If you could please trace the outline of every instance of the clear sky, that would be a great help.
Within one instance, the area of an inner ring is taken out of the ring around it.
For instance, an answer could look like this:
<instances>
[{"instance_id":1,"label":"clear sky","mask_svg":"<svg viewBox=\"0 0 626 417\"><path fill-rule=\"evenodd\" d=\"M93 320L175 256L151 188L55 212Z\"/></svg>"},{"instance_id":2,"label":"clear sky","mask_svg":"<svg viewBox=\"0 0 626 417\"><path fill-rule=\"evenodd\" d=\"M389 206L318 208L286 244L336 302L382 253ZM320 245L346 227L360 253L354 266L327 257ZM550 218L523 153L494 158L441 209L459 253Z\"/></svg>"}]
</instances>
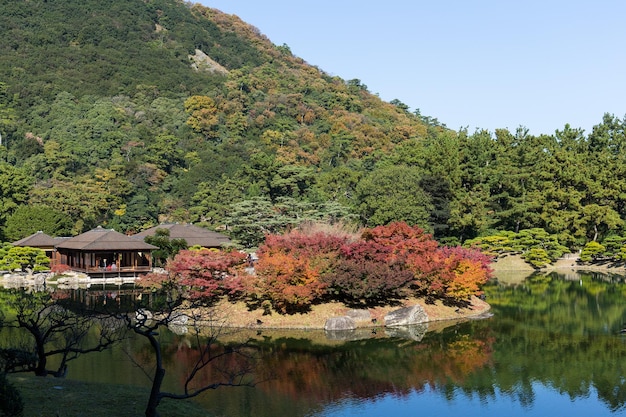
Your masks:
<instances>
[{"instance_id":1,"label":"clear sky","mask_svg":"<svg viewBox=\"0 0 626 417\"><path fill-rule=\"evenodd\" d=\"M593 126L600 123L605 112L623 119L626 114L626 1L622 0L388 0L384 1L340 0L297 1L291 0L200 0L201 4L235 15L257 28L276 45L287 44L294 55L330 74L347 80L358 79L372 92L386 101L397 99L409 106L411 111L419 109L423 115L434 117L452 129L468 128L471 134L477 127L493 131L497 128L507 128L513 131L520 126L528 128L531 134L551 134L568 124L589 133Z\"/></svg>"}]
</instances>

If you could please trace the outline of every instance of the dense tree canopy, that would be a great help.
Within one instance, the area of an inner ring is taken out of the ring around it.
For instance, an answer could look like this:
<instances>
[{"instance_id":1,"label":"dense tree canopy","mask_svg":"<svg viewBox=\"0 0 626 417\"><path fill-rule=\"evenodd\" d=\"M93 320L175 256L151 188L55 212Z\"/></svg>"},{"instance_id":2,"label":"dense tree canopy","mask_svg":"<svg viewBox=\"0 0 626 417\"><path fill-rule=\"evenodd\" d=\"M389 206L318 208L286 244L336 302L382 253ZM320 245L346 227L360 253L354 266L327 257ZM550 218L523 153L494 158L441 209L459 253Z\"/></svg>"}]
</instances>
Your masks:
<instances>
[{"instance_id":1,"label":"dense tree canopy","mask_svg":"<svg viewBox=\"0 0 626 417\"><path fill-rule=\"evenodd\" d=\"M4 230L4 236L9 241L15 241L32 234L41 231L51 236L70 236L73 225L70 217L64 213L55 210L49 207L41 205L21 205L7 218Z\"/></svg>"},{"instance_id":2,"label":"dense tree canopy","mask_svg":"<svg viewBox=\"0 0 626 417\"><path fill-rule=\"evenodd\" d=\"M311 66L236 17L199 5L171 0L98 2L94 0L55 2L1 0L0 33L5 42L0 43L0 229L12 239L29 230L20 227L25 206L43 206L72 224L69 234L76 234L101 224L126 232L136 232L164 221L194 222L228 233L240 246L256 247L267 233L281 233L307 220L351 223L372 227L402 220L432 232L438 241L453 244L501 231L544 230L570 249L580 249L588 242L626 235L626 170L624 120L608 114L588 133L568 125L551 135L531 136L525 128L452 132L435 118L408 111L408 107L397 100L385 104L358 79L343 80ZM53 233L68 233L66 227Z\"/></svg>"}]
</instances>

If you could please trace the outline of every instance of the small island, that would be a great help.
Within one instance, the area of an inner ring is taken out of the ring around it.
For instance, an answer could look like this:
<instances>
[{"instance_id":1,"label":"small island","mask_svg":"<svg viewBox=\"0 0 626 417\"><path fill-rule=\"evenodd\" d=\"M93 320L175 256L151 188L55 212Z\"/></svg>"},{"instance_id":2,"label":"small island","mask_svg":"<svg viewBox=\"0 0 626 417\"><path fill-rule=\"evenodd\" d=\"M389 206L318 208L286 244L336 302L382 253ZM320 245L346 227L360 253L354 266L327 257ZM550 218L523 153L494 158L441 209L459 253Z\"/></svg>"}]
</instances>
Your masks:
<instances>
[{"instance_id":1,"label":"small island","mask_svg":"<svg viewBox=\"0 0 626 417\"><path fill-rule=\"evenodd\" d=\"M490 258L476 249L442 246L421 228L400 221L354 233L327 225L307 225L281 235L268 235L253 257L237 250L212 250L200 248L181 250L170 260L162 271L144 275L137 281L137 285L169 299L181 300L181 304L189 309L201 307L214 312L222 326L258 329L305 329L352 330L361 327L371 327L407 325L480 316L489 310L489 305L481 299L482 287L491 277Z\"/></svg>"}]
</instances>

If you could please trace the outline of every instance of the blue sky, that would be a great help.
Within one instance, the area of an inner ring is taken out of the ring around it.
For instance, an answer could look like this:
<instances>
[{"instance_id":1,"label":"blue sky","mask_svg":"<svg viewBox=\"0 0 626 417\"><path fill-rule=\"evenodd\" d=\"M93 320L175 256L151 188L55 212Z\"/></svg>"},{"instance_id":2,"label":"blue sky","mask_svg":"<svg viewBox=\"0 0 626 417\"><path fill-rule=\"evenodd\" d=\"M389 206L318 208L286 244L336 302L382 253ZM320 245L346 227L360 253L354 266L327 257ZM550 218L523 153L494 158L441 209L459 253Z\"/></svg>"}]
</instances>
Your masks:
<instances>
[{"instance_id":1,"label":"blue sky","mask_svg":"<svg viewBox=\"0 0 626 417\"><path fill-rule=\"evenodd\" d=\"M201 4L235 15L257 28L276 45L287 44L293 53L326 72L346 80L359 79L373 93L388 101L396 98L424 115L435 117L452 129L468 128L471 134L477 127L493 131L497 128L507 128L513 131L520 126L528 128L531 134L551 134L568 124L589 133L593 126L600 123L605 112L623 119L626 114L626 0L529 0L521 1L493 0L389 0L382 2L347 0L320 0L305 2L287 0L201 0Z\"/></svg>"}]
</instances>

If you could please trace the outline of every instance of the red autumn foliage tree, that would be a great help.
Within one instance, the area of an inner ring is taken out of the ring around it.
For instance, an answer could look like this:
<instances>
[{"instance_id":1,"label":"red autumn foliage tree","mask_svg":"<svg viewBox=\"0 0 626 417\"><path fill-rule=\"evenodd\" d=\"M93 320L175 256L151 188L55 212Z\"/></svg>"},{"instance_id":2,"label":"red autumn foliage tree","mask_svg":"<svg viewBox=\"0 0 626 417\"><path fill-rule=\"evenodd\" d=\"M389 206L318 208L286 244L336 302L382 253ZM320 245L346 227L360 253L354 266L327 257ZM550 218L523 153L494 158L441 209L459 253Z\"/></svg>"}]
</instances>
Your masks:
<instances>
[{"instance_id":1,"label":"red autumn foliage tree","mask_svg":"<svg viewBox=\"0 0 626 417\"><path fill-rule=\"evenodd\" d=\"M259 249L256 270L257 274L248 287L252 296L258 300L265 299L269 300L277 311L284 313L309 310L311 304L320 299L326 293L326 283L320 278L330 272L341 247L347 240L347 236L339 236L322 232L307 234L297 231L293 231L285 235L268 235L265 242Z\"/></svg>"},{"instance_id":2,"label":"red autumn foliage tree","mask_svg":"<svg viewBox=\"0 0 626 417\"><path fill-rule=\"evenodd\" d=\"M237 251L226 251L202 248L198 249L181 250L166 266L167 274L154 273L145 275L138 281L139 285L150 288L159 288L163 287L178 288L184 293L184 298L191 300L212 299L216 297L236 291L240 288L239 280L240 276L240 271L243 267L246 259L246 255Z\"/></svg>"},{"instance_id":3,"label":"red autumn foliage tree","mask_svg":"<svg viewBox=\"0 0 626 417\"><path fill-rule=\"evenodd\" d=\"M443 299L454 302L464 302L474 295L480 295L480 287L490 277L489 258L476 251L462 248L440 248L435 240L421 228L399 222L364 230L359 240L322 233L292 232L283 236L269 235L260 250L256 277L249 281L247 288L256 300L269 300L278 311L282 312L307 310L312 303L325 298L337 300L353 305L380 305L411 295L423 296L430 300Z\"/></svg>"},{"instance_id":4,"label":"red autumn foliage tree","mask_svg":"<svg viewBox=\"0 0 626 417\"><path fill-rule=\"evenodd\" d=\"M236 267L245 265L246 254L236 251L226 251L202 248L198 250L183 250L168 263L167 270L177 278L179 283L187 290L187 297L191 299L211 298L225 294L234 289L239 273Z\"/></svg>"},{"instance_id":5,"label":"red autumn foliage tree","mask_svg":"<svg viewBox=\"0 0 626 417\"><path fill-rule=\"evenodd\" d=\"M143 276L137 284L153 289L155 297L151 299L146 307L157 310L154 316L143 308L138 308L134 315L124 314L120 317L125 320L128 328L149 340L155 363L152 385L145 414L149 417L159 417L157 409L163 398L178 399L193 398L205 391L223 386L251 386L255 383L245 378L249 371L248 367L230 370L224 373L225 379L214 382L201 381L197 383L196 376L200 375L212 363L230 355L243 355L248 356L242 347L225 349L216 352L214 348L221 327L220 322L215 316L216 312L212 308L197 309L193 307L210 305L219 296L230 293L238 287L239 272L244 268L246 255L235 251L230 252L206 249L180 251L166 266L167 273L161 274L154 273ZM178 322L186 323L191 320L199 349L194 365L185 379L183 393L177 394L162 391L165 374L161 344L157 337L159 327L172 325ZM216 324L217 332L213 326L208 326L212 333L207 341L200 341L200 331L197 323L210 322Z\"/></svg>"},{"instance_id":6,"label":"red autumn foliage tree","mask_svg":"<svg viewBox=\"0 0 626 417\"><path fill-rule=\"evenodd\" d=\"M331 297L352 305L375 305L384 304L396 299L406 297L406 287L413 277L412 273L406 269L404 263L392 257L392 248L370 240L349 243L343 246L341 252L341 257L336 263L331 273L324 277L324 281L328 284L328 292Z\"/></svg>"},{"instance_id":7,"label":"red autumn foliage tree","mask_svg":"<svg viewBox=\"0 0 626 417\"><path fill-rule=\"evenodd\" d=\"M427 297L436 297L442 295L444 286L442 281L446 280L447 271L438 253L438 243L427 233L418 226L410 226L401 221L367 230L362 234L364 239L386 247L390 254L384 262L398 262L404 264L406 269L413 273L413 279L410 285L412 292Z\"/></svg>"}]
</instances>

